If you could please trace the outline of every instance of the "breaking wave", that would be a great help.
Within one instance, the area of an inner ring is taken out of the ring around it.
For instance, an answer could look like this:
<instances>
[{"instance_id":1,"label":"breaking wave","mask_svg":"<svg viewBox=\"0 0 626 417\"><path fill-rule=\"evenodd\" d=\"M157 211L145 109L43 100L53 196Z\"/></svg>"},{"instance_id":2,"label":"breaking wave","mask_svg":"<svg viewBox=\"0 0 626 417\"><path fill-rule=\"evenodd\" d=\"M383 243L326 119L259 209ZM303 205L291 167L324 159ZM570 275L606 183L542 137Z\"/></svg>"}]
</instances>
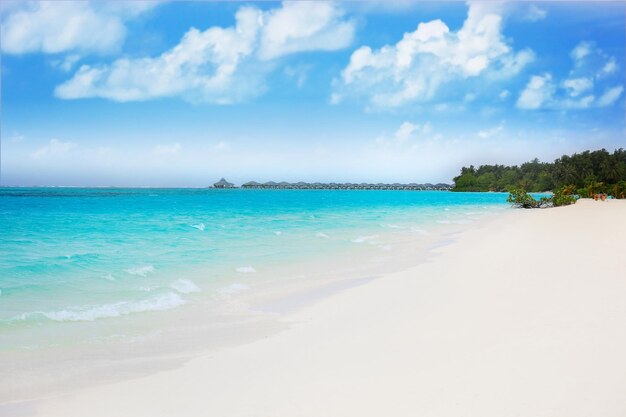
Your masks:
<instances>
[{"instance_id":1,"label":"breaking wave","mask_svg":"<svg viewBox=\"0 0 626 417\"><path fill-rule=\"evenodd\" d=\"M117 317L130 314L143 312L168 310L179 306L185 303L181 296L175 293L170 292L165 294L159 295L151 298L138 301L125 301L114 303L99 305L89 305L72 307L67 309L54 311L42 311L26 313L19 315L12 319L25 321L31 319L43 318L54 321L63 322L93 321L99 319Z\"/></svg>"}]
</instances>

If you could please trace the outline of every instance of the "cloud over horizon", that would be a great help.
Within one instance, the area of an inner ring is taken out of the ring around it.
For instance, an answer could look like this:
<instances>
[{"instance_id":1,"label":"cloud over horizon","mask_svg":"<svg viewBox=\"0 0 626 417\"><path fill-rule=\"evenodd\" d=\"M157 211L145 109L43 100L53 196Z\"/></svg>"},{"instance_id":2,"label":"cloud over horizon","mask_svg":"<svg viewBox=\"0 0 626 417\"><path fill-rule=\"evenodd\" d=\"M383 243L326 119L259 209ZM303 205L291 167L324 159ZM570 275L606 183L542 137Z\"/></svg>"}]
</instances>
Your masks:
<instances>
[{"instance_id":1,"label":"cloud over horizon","mask_svg":"<svg viewBox=\"0 0 626 417\"><path fill-rule=\"evenodd\" d=\"M215 26L202 31L195 28L189 29L176 46L156 57L136 58L121 58L108 65L81 66L71 79L58 86L55 90L56 97L64 99L99 97L122 102L148 100L163 97L181 97L189 101L219 104L230 104L244 101L265 91L264 76L274 69L272 61L285 55L309 51L331 51L346 48L352 41L355 29L353 21L344 19L344 13L332 3L299 2L295 3L284 2L281 7L264 11L252 6L241 6L236 13L234 26L225 28Z\"/></svg>"}]
</instances>

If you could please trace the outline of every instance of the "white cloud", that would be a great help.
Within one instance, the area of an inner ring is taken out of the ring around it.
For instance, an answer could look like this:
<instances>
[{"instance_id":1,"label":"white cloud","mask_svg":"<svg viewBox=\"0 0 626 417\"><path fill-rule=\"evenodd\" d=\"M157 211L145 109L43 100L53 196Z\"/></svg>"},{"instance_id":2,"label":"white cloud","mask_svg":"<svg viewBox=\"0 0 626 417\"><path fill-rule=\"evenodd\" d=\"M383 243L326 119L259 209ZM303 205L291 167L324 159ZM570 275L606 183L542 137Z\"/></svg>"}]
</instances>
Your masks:
<instances>
[{"instance_id":1,"label":"white cloud","mask_svg":"<svg viewBox=\"0 0 626 417\"><path fill-rule=\"evenodd\" d=\"M611 105L617 101L622 94L624 88L621 86L615 86L605 91L605 93L598 99L597 104L600 107L606 107Z\"/></svg>"},{"instance_id":2,"label":"white cloud","mask_svg":"<svg viewBox=\"0 0 626 417\"><path fill-rule=\"evenodd\" d=\"M507 99L510 95L510 91L505 89L506 90L502 90L498 95L499 99L503 100Z\"/></svg>"},{"instance_id":3,"label":"white cloud","mask_svg":"<svg viewBox=\"0 0 626 417\"><path fill-rule=\"evenodd\" d=\"M505 126L505 122L503 120L500 124L494 127L487 129L481 130L477 132L477 136L481 138L482 139L487 139L496 135L502 131L504 131L503 130Z\"/></svg>"},{"instance_id":4,"label":"white cloud","mask_svg":"<svg viewBox=\"0 0 626 417\"><path fill-rule=\"evenodd\" d=\"M243 7L236 13L236 26L228 28L212 27L203 32L193 28L186 33L179 44L155 58L128 59L122 58L107 66L95 67L84 65L80 68L73 78L57 87L55 93L59 98L71 99L89 97L100 97L120 101L132 101L179 95L187 95L192 98L220 103L236 102L242 96L250 93L252 79L242 80L235 85L234 75L242 60L252 53L254 41L261 24L261 12L255 8Z\"/></svg>"},{"instance_id":5,"label":"white cloud","mask_svg":"<svg viewBox=\"0 0 626 417\"><path fill-rule=\"evenodd\" d=\"M58 139L51 139L49 143L37 149L30 154L31 158L37 159L41 159L51 157L59 157L67 154L71 150L75 147L75 144L71 142L64 142Z\"/></svg>"},{"instance_id":6,"label":"white cloud","mask_svg":"<svg viewBox=\"0 0 626 417\"><path fill-rule=\"evenodd\" d=\"M264 25L260 40L259 57L263 60L272 59L283 55L301 51L322 50L329 51L342 49L350 45L354 36L355 26L353 21L343 20L344 13L332 3L320 2L284 2L281 8L271 10L264 14Z\"/></svg>"},{"instance_id":7,"label":"white cloud","mask_svg":"<svg viewBox=\"0 0 626 417\"><path fill-rule=\"evenodd\" d=\"M375 141L376 144L387 148L392 147L402 147L407 144L414 142L417 140L432 139L436 139L437 136L432 136L434 129L431 123L427 122L421 125L406 121L405 121L397 129L392 136L379 136Z\"/></svg>"},{"instance_id":8,"label":"white cloud","mask_svg":"<svg viewBox=\"0 0 626 417\"><path fill-rule=\"evenodd\" d=\"M330 3L286 3L280 8L264 12L254 7L240 7L236 13L234 27L212 27L202 31L195 28L189 29L178 45L156 57L135 59L123 58L102 66L81 66L72 79L58 86L55 91L57 97L68 99L98 97L125 102L179 96L191 101L227 104L244 101L264 91L263 77L274 68L270 59L290 53L313 50L328 50L343 47L352 39L353 23L339 19L343 15ZM348 27L352 28L348 37Z\"/></svg>"},{"instance_id":9,"label":"white cloud","mask_svg":"<svg viewBox=\"0 0 626 417\"><path fill-rule=\"evenodd\" d=\"M514 52L501 32L502 20L499 3L470 3L467 18L462 26L457 32L451 31L443 21L437 20L419 24L414 32L405 33L402 39L394 45L387 45L375 50L368 46L363 46L354 51L347 67L343 70L341 79L336 81L336 89L332 101L337 102L345 95L365 96L373 105L380 107L395 107L413 101L427 101L433 99L441 86L455 80L463 80L484 75L491 75L495 78L506 78L516 75L526 64L534 59L534 54L529 50Z\"/></svg>"},{"instance_id":10,"label":"white cloud","mask_svg":"<svg viewBox=\"0 0 626 417\"><path fill-rule=\"evenodd\" d=\"M419 126L409 122L405 122L401 124L401 125L395 133L395 137L398 141L403 142L410 138L413 133L419 128Z\"/></svg>"},{"instance_id":11,"label":"white cloud","mask_svg":"<svg viewBox=\"0 0 626 417\"><path fill-rule=\"evenodd\" d=\"M618 67L615 57L611 57L604 65L597 76L601 77L607 76L613 74L617 71Z\"/></svg>"},{"instance_id":12,"label":"white cloud","mask_svg":"<svg viewBox=\"0 0 626 417\"><path fill-rule=\"evenodd\" d=\"M522 92L517 101L517 107L524 109L537 109L541 107L546 103L551 101L555 91L555 87L553 83L551 74L547 73L545 74L532 76L525 88Z\"/></svg>"},{"instance_id":13,"label":"white cloud","mask_svg":"<svg viewBox=\"0 0 626 417\"><path fill-rule=\"evenodd\" d=\"M176 155L182 148L182 146L178 143L173 143L175 144L167 145L158 145L153 149L153 153L156 155L161 156L169 156Z\"/></svg>"},{"instance_id":14,"label":"white cloud","mask_svg":"<svg viewBox=\"0 0 626 417\"><path fill-rule=\"evenodd\" d=\"M153 7L157 2L112 2L92 3L84 1L41 1L20 3L9 11L3 18L1 32L3 53L20 54L36 52L51 53L61 53L71 51L85 53L105 53L118 50L126 35L125 21Z\"/></svg>"},{"instance_id":15,"label":"white cloud","mask_svg":"<svg viewBox=\"0 0 626 417\"><path fill-rule=\"evenodd\" d=\"M585 109L590 107L594 104L595 96L591 95L587 95L581 98L575 99L565 98L559 101L555 101L553 104L553 108L568 109Z\"/></svg>"},{"instance_id":16,"label":"white cloud","mask_svg":"<svg viewBox=\"0 0 626 417\"><path fill-rule=\"evenodd\" d=\"M580 77L582 78L577 78L567 79L563 81L562 85L567 91L571 97L575 97L579 96L583 93L593 88L593 80L589 78Z\"/></svg>"},{"instance_id":17,"label":"white cloud","mask_svg":"<svg viewBox=\"0 0 626 417\"><path fill-rule=\"evenodd\" d=\"M551 74L545 74L543 75L536 75L532 77L518 99L517 104L519 108L532 110L541 108L556 109L583 109L593 107L606 107L611 105L617 101L623 92L623 87L618 85L606 90L602 96L598 99L592 94L582 95L592 89L593 85L590 80L572 79L565 80L562 84L562 90L565 94L556 95L559 92L552 80Z\"/></svg>"},{"instance_id":18,"label":"white cloud","mask_svg":"<svg viewBox=\"0 0 626 417\"><path fill-rule=\"evenodd\" d=\"M623 85L606 86L617 69L617 62L615 58L605 53L593 43L588 41L581 41L569 52L574 64L567 77L559 82L553 79L551 74L533 75L517 100L517 107L524 109L544 109L563 110L605 107L612 105L619 99L623 91ZM599 94L599 89L603 89L603 93Z\"/></svg>"},{"instance_id":19,"label":"white cloud","mask_svg":"<svg viewBox=\"0 0 626 417\"><path fill-rule=\"evenodd\" d=\"M527 10L525 15L523 16L523 20L529 21L532 22L538 21L546 18L547 16L547 11L533 4L532 3Z\"/></svg>"},{"instance_id":20,"label":"white cloud","mask_svg":"<svg viewBox=\"0 0 626 417\"><path fill-rule=\"evenodd\" d=\"M591 54L593 47L593 43L586 41L582 41L571 51L570 55L575 61L579 61Z\"/></svg>"}]
</instances>

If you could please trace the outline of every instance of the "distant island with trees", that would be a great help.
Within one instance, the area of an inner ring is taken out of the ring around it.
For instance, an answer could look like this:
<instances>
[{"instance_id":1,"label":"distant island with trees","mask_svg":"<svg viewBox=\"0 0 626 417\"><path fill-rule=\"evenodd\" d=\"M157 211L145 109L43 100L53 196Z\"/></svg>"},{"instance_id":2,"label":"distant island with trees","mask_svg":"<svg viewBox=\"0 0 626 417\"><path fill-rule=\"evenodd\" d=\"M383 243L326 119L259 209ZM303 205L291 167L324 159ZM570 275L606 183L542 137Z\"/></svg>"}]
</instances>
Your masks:
<instances>
[{"instance_id":1,"label":"distant island with trees","mask_svg":"<svg viewBox=\"0 0 626 417\"><path fill-rule=\"evenodd\" d=\"M626 150L620 148L611 153L604 149L573 154L572 156L565 155L557 159L553 163L541 162L537 159L524 163L519 166L491 165L482 165L477 168L473 166L462 168L460 175L454 178L454 186L451 191L467 191L484 192L488 191L507 192L519 191L534 192L561 191L566 188L568 193L575 194L581 197L591 197L596 194L603 193L618 198L626 198Z\"/></svg>"}]
</instances>

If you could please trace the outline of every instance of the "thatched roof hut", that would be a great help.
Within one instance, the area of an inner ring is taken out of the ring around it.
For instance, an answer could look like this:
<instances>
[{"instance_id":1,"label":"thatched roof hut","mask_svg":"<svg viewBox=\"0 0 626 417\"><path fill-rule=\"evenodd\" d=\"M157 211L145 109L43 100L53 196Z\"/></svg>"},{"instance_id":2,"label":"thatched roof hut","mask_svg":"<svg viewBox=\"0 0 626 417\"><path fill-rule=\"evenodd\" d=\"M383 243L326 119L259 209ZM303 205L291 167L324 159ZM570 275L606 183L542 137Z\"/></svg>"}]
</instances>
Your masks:
<instances>
[{"instance_id":1,"label":"thatched roof hut","mask_svg":"<svg viewBox=\"0 0 626 417\"><path fill-rule=\"evenodd\" d=\"M231 183L227 181L223 178L222 178L217 182L213 184L214 188L234 188L234 184Z\"/></svg>"},{"instance_id":2,"label":"thatched roof hut","mask_svg":"<svg viewBox=\"0 0 626 417\"><path fill-rule=\"evenodd\" d=\"M245 188L256 188L262 185L255 181L250 181L245 183L240 187Z\"/></svg>"}]
</instances>

